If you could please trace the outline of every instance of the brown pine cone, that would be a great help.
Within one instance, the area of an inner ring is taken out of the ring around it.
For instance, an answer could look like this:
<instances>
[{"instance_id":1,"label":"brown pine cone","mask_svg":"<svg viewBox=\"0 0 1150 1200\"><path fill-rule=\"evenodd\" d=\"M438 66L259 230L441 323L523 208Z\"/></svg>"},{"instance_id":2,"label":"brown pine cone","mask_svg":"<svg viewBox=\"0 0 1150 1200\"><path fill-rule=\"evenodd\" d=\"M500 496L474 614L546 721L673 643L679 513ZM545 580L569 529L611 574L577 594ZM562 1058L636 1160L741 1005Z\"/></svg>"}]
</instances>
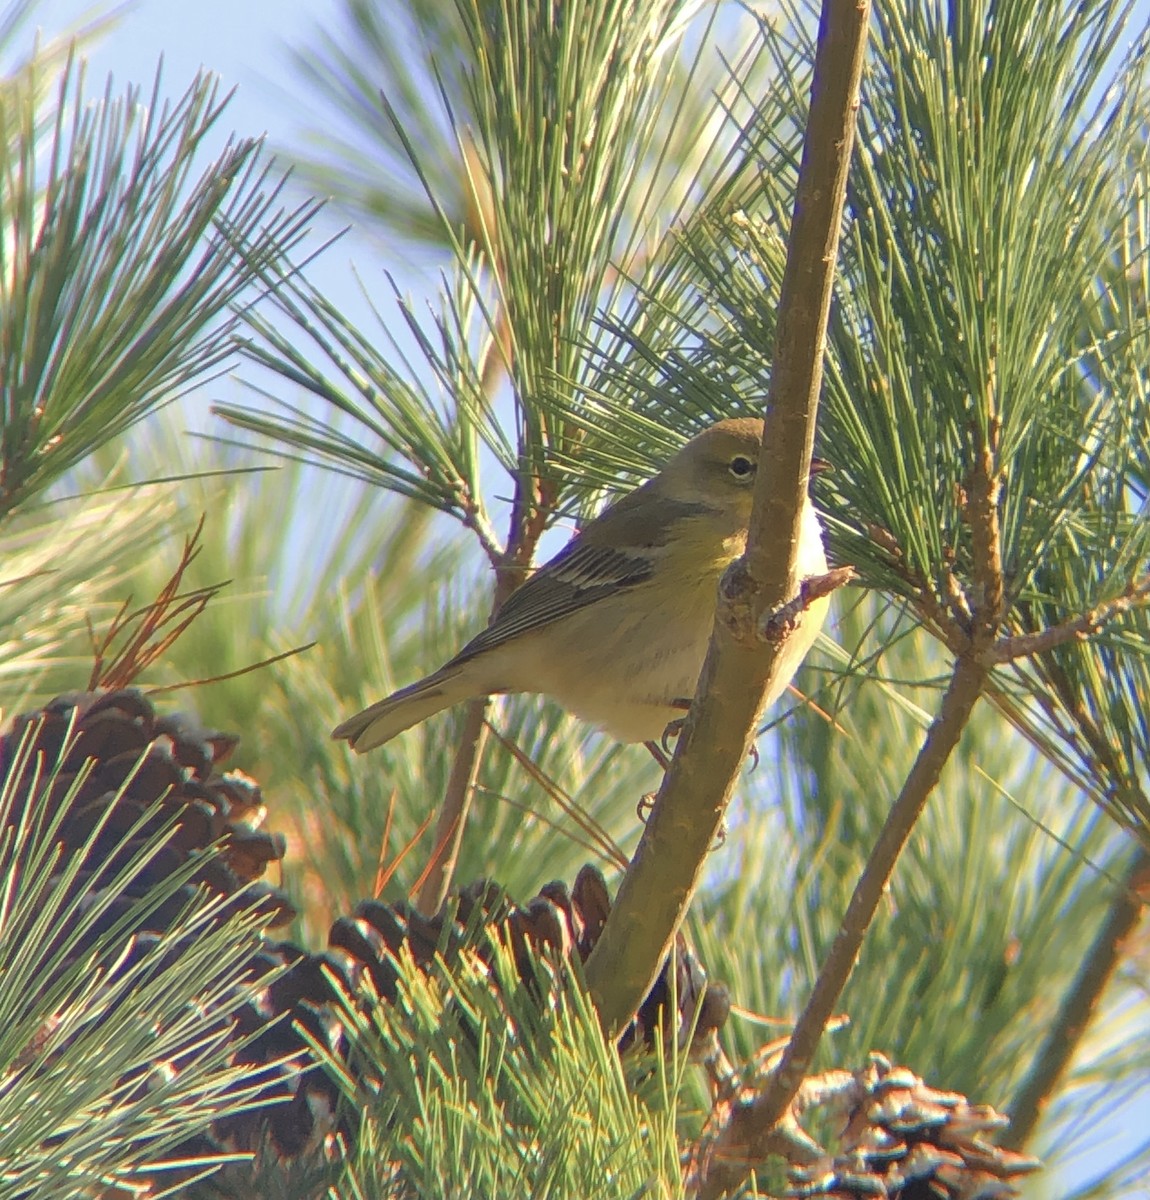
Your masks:
<instances>
[{"instance_id":1,"label":"brown pine cone","mask_svg":"<svg viewBox=\"0 0 1150 1200\"><path fill-rule=\"evenodd\" d=\"M571 889L559 882L547 884L526 905L516 905L496 883L481 880L462 889L435 918L426 918L408 904L385 905L374 901L360 903L351 917L336 920L329 934L329 946L345 957L348 973L366 972L381 999L395 1000L397 979L396 960L405 948L419 966L430 966L438 947L449 962L465 946L490 963L493 951L487 938L475 936L479 926L506 931L521 980L530 988L537 985L536 960L541 956L587 959L598 940L610 909L610 898L602 874L592 866L583 867ZM658 979L619 1041L623 1050L641 1041L652 1049L659 1022L665 1039L674 1023L681 1046L695 1024L689 1045L692 1057L703 1058L712 1051L718 1032L730 1010L725 987L709 983L701 964L680 934L674 955L667 959ZM674 994L678 1001L678 1016L673 1023L666 1018L672 994L671 977L672 961L676 971Z\"/></svg>"},{"instance_id":2,"label":"brown pine cone","mask_svg":"<svg viewBox=\"0 0 1150 1200\"><path fill-rule=\"evenodd\" d=\"M109 1004L125 1000L112 985L147 960L150 974L183 955L193 934L176 935L197 892L223 900L210 912L219 922L236 911L259 916L268 927L292 919L295 910L283 892L260 881L269 864L284 857L284 838L263 829L266 813L259 787L243 773L222 766L237 739L206 729L186 714L161 715L138 690L124 689L62 695L41 709L18 716L0 740L0 777L7 802L0 815L0 835L15 847L8 886L18 890L31 861L20 853L21 839L45 833L61 850L55 872L46 882L32 875L27 883L52 895L69 914L68 927L53 932L38 958L63 970L100 943ZM267 1012L256 1013L257 1001L234 1012L235 994L203 1002L198 1039L222 1032L235 1039L237 1062L272 1059L270 1032L262 1045L242 1045L243 1035L264 1030ZM144 1063L118 1082L123 1099L141 1094L179 1070L178 1061ZM273 946L253 952L246 977L255 984L304 952ZM51 1020L10 1067L7 1083L53 1046ZM280 1066L268 1073L266 1096L295 1095L298 1087L290 1068ZM186 881L161 904L139 902L177 872ZM200 1139L187 1152L215 1148L213 1139ZM46 976L36 982L47 993L54 979ZM67 962L54 957L68 943Z\"/></svg>"},{"instance_id":3,"label":"brown pine cone","mask_svg":"<svg viewBox=\"0 0 1150 1200\"><path fill-rule=\"evenodd\" d=\"M987 1136L1007 1125L1007 1119L987 1105L971 1105L963 1095L935 1090L906 1068L893 1066L883 1055L872 1054L866 1066L855 1072L830 1072L807 1081L798 1101L807 1112L816 1106L846 1119L835 1156L792 1169L789 1196L841 1200L893 1198L900 1200L994 1200L1019 1194L1013 1182L1041 1167L1039 1161L993 1145Z\"/></svg>"},{"instance_id":4,"label":"brown pine cone","mask_svg":"<svg viewBox=\"0 0 1150 1200\"><path fill-rule=\"evenodd\" d=\"M236 901L222 911L259 905L269 927L290 919L295 912L281 892L256 882L284 853L283 839L262 829L265 813L259 786L242 774L221 768L236 739L204 729L192 717L158 715L150 701L135 689L63 695L36 712L21 715L0 742L0 769L14 797L4 820L15 828L27 817L57 820L56 837L77 873L70 886L81 912L100 910L85 947L131 912L136 901L172 872L192 867L189 883L165 904L151 909L121 944L114 965L123 970L162 943L175 957L183 948L166 937L196 887ZM188 1155L222 1149L256 1151L259 1163L322 1161L329 1134L353 1132L336 1124L338 1089L318 1064L309 1039L343 1058L346 1047L336 1013L336 989L362 1002L364 976L385 1003L397 995L395 957L405 950L420 967L429 968L439 950L450 964L464 950L493 962L492 932L503 933L512 950L519 977L530 988L546 987L546 961L590 955L611 909L607 887L599 871L585 866L572 887L551 883L524 905L515 904L495 882L480 881L462 889L436 918L426 918L409 905L366 901L331 927L327 952L312 955L288 943L264 942L249 964L248 978L256 984L271 979L229 1019L236 1060L267 1076L263 1092L268 1104L217 1124L204 1137L176 1150ZM676 951L620 1041L621 1048L655 1043L656 1029L686 1045L695 1058L709 1055L728 1012L725 991L711 983L681 936ZM161 849L125 879L120 873L169 820L175 821ZM678 1012L669 1014L671 994L677 996Z\"/></svg>"},{"instance_id":5,"label":"brown pine cone","mask_svg":"<svg viewBox=\"0 0 1150 1200\"><path fill-rule=\"evenodd\" d=\"M267 947L268 959L291 964L242 1013L236 1032L254 1039L242 1050L244 1060L259 1068L290 1054L311 1062L308 1035L341 1057L346 1048L336 1015L336 987L349 999L363 1001L362 980L369 979L372 993L388 1004L398 997L398 958L406 952L420 968L430 969L439 951L449 966L466 950L491 964L495 955L489 934L503 930L512 948L520 978L531 989L540 985L540 962L550 956L575 954L584 961L597 941L611 906L605 882L596 868L584 867L571 890L561 883L548 884L525 906L516 905L496 883L481 880L461 889L435 918L427 918L406 903L361 902L351 916L337 920L331 928L327 953L308 955L286 944ZM288 1156L317 1151L327 1133L354 1134L345 1122L336 1123L337 1092L330 1078L315 1068L303 1074L285 1074L269 1084L268 1098L291 1094L290 1103L250 1112L215 1130L221 1145L228 1149L273 1150ZM619 1043L623 1049L641 1042L651 1049L660 1020L664 1039L675 1026L682 1045L695 1020L690 1054L701 1059L711 1052L729 1009L725 989L709 983L698 961L681 937L676 955L678 1014L675 1023L667 1019L670 994L670 960Z\"/></svg>"},{"instance_id":6,"label":"brown pine cone","mask_svg":"<svg viewBox=\"0 0 1150 1200\"><path fill-rule=\"evenodd\" d=\"M117 894L93 935L106 928L160 880L197 859L203 860L191 875L183 895L153 914L140 929L163 933L195 886L236 900L235 908L258 906L270 926L289 921L296 913L282 891L254 882L284 854L284 837L261 829L265 814L259 787L240 772L224 772L220 766L237 743L235 738L205 729L187 715L159 716L150 701L135 689L62 695L40 710L18 716L0 743L0 770L15 794L6 819L15 828L27 813L58 822L56 837L73 863L81 856L74 892L87 898L99 895L168 821L175 821L161 849L127 881L117 880ZM206 853L217 842L222 850L215 856Z\"/></svg>"}]
</instances>

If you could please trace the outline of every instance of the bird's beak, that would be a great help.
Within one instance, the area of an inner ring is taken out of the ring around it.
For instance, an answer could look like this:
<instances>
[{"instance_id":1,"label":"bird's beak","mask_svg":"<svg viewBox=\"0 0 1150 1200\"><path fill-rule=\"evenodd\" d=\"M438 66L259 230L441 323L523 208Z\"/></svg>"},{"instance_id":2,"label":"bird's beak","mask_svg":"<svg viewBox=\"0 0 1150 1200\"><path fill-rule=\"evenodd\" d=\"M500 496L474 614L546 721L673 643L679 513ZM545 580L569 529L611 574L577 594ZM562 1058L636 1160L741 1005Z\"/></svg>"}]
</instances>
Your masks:
<instances>
[{"instance_id":1,"label":"bird's beak","mask_svg":"<svg viewBox=\"0 0 1150 1200\"><path fill-rule=\"evenodd\" d=\"M811 459L810 468L810 475L813 477L828 472L832 472L834 469L832 464L826 460L816 457Z\"/></svg>"}]
</instances>

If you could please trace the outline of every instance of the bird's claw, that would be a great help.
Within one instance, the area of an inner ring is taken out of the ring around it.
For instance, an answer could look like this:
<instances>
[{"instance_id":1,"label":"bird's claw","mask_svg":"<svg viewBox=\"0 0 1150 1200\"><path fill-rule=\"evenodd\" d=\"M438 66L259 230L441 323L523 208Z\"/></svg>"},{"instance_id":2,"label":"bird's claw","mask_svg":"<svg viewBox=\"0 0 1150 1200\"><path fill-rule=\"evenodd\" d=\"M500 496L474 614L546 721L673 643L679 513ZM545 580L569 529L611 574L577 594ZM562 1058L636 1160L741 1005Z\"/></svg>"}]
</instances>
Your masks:
<instances>
[{"instance_id":1,"label":"bird's claw","mask_svg":"<svg viewBox=\"0 0 1150 1200\"><path fill-rule=\"evenodd\" d=\"M684 728L685 722L685 718L676 718L669 722L665 728L661 737L659 745L665 754L669 755L672 753L670 743L673 738L677 738Z\"/></svg>"}]
</instances>

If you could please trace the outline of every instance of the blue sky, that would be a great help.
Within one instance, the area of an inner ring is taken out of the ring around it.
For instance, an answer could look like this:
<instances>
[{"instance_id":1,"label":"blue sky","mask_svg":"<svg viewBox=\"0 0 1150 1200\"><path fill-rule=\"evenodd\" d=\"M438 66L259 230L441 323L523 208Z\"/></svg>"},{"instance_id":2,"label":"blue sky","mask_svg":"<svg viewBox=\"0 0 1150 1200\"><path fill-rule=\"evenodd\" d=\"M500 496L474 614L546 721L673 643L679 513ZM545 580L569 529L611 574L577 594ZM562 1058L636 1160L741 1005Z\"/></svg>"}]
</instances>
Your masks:
<instances>
[{"instance_id":1,"label":"blue sky","mask_svg":"<svg viewBox=\"0 0 1150 1200\"><path fill-rule=\"evenodd\" d=\"M236 91L218 127L220 145L228 135L267 136L270 146L282 149L300 145L303 131L315 119L291 63L291 48L306 47L319 30L334 30L342 20L343 4L335 0L137 0L133 3L96 5L90 0L42 0L34 6L27 34L38 28L47 39L82 27L100 12L117 11L122 15L110 31L87 47L87 94L100 92L110 74L120 91L131 83L149 89L162 59L165 95L179 96L202 68L218 74L224 89ZM378 240L370 242L351 229L309 269L308 279L336 300L347 314L369 329L372 322L355 273L371 288L388 269L406 290L409 278L402 262L384 261ZM251 402L252 397L233 380L218 380L191 401L192 423L201 431L214 422L206 410L210 403L223 399ZM329 209L316 220L316 242L348 226L347 218Z\"/></svg>"},{"instance_id":2,"label":"blue sky","mask_svg":"<svg viewBox=\"0 0 1150 1200\"><path fill-rule=\"evenodd\" d=\"M292 91L287 46L304 43L317 27L330 26L340 17L335 0L199 0L195 4L174 0L139 0L122 8L123 16L114 31L88 52L93 80L100 80L111 71L122 83L149 81L162 54L173 89L204 66L220 74L227 85L239 85L231 123L246 132L272 131L278 138L286 133L287 108L277 91ZM86 15L111 8L77 0L40 0L33 12L32 22L50 36L83 23Z\"/></svg>"}]
</instances>

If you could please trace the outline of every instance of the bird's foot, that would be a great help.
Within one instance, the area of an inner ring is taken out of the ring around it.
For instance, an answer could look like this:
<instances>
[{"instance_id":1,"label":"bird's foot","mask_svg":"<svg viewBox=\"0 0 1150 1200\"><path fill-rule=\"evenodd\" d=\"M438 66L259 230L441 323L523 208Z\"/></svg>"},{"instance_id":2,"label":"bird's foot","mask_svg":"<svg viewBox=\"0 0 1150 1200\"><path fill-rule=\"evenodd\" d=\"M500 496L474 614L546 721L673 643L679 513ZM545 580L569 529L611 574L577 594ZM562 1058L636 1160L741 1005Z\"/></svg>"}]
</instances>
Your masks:
<instances>
[{"instance_id":1,"label":"bird's foot","mask_svg":"<svg viewBox=\"0 0 1150 1200\"><path fill-rule=\"evenodd\" d=\"M660 746L665 754L669 755L672 753L670 744L673 739L677 739L685 725L686 717L674 719L667 724L660 739Z\"/></svg>"}]
</instances>

